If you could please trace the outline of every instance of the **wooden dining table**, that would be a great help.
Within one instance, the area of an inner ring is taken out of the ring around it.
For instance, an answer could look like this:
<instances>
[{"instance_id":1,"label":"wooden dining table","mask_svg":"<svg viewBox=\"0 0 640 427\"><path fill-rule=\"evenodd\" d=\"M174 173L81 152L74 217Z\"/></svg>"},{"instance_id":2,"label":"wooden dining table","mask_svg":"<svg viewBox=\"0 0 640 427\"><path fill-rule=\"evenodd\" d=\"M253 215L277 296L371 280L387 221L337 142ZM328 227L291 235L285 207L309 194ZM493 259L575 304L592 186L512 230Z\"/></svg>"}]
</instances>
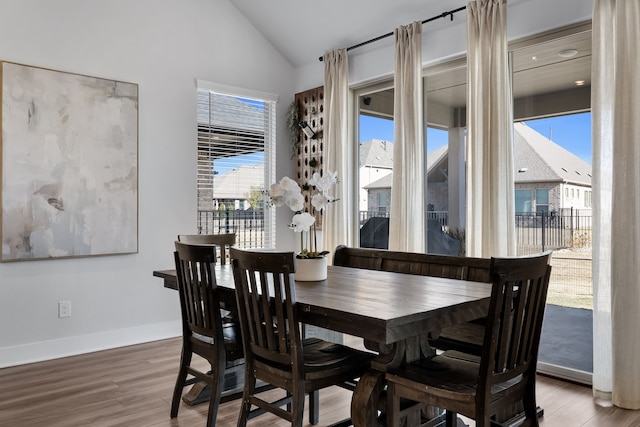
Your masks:
<instances>
[{"instance_id":1,"label":"wooden dining table","mask_svg":"<svg viewBox=\"0 0 640 427\"><path fill-rule=\"evenodd\" d=\"M301 322L362 338L378 352L368 372L360 378L352 396L351 415L353 425L363 427L376 425L377 413L385 384L384 374L388 370L429 355L431 351L425 338L428 333L437 334L441 328L474 319L486 315L491 291L491 284L452 279L334 266L329 266L326 280L314 282L296 282L295 293ZM234 282L231 265L216 265L215 270L219 290L223 299L235 298ZM160 270L152 272L154 276L164 279L164 287L177 289L176 270Z\"/></svg>"}]
</instances>

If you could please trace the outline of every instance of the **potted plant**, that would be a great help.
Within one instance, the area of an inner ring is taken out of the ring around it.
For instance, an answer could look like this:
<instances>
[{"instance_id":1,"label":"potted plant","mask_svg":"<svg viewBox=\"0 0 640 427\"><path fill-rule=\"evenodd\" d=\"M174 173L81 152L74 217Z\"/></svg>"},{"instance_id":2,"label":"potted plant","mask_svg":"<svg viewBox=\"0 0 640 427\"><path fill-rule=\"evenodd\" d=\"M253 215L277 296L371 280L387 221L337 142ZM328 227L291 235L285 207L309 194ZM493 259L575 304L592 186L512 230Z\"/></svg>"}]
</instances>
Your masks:
<instances>
[{"instance_id":1,"label":"potted plant","mask_svg":"<svg viewBox=\"0 0 640 427\"><path fill-rule=\"evenodd\" d=\"M337 183L337 173L328 171L325 175L315 172L307 184L302 187L294 180L285 176L277 183L272 184L268 192L268 205L277 206L288 206L294 213L289 226L294 232L300 232L300 251L296 255L296 280L324 280L326 276L326 256L329 252L320 248L318 244L315 212L321 213L328 204L337 200L329 194L330 188ZM311 201L311 212L305 211L304 202L303 187L309 190Z\"/></svg>"}]
</instances>

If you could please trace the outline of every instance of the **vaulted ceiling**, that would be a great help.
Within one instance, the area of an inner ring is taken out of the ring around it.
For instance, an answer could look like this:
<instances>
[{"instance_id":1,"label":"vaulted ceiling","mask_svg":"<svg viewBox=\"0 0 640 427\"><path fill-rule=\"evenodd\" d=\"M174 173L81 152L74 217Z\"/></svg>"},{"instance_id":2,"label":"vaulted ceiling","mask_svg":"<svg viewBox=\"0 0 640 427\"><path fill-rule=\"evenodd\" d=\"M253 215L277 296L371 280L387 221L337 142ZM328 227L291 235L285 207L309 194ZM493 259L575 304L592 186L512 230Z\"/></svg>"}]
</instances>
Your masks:
<instances>
[{"instance_id":1,"label":"vaulted ceiling","mask_svg":"<svg viewBox=\"0 0 640 427\"><path fill-rule=\"evenodd\" d=\"M466 5L467 0L322 0L318 1L302 0L229 0L295 68L317 60L324 53L337 48L345 48L390 32L401 25L406 25L414 21L423 20ZM460 12L454 19L466 20L466 12ZM442 24L434 23L434 25L445 25L447 20L442 20Z\"/></svg>"},{"instance_id":2,"label":"vaulted ceiling","mask_svg":"<svg viewBox=\"0 0 640 427\"><path fill-rule=\"evenodd\" d=\"M336 48L346 48L391 32L399 26L441 15L466 5L467 0L326 0L319 1L298 0L229 0L266 39L296 68L316 61L324 53ZM546 94L562 92L567 94L564 98L573 101L576 107L567 104L560 107L567 111L588 107L591 58L591 31L585 31L567 36L549 36L533 45L518 43L512 47L513 86L515 100L533 96L549 105L553 104L543 99ZM427 77L427 88L433 101L453 108L466 104L466 66ZM518 111L530 109L529 105L519 105L516 100L516 116L526 117L539 114L531 111ZM429 22L429 30L450 24L450 17ZM466 22L467 12L463 11L455 14L453 20ZM384 97L386 92L379 92L373 96ZM582 87L576 87L576 81L583 80ZM571 55L566 53L575 50Z\"/></svg>"}]
</instances>

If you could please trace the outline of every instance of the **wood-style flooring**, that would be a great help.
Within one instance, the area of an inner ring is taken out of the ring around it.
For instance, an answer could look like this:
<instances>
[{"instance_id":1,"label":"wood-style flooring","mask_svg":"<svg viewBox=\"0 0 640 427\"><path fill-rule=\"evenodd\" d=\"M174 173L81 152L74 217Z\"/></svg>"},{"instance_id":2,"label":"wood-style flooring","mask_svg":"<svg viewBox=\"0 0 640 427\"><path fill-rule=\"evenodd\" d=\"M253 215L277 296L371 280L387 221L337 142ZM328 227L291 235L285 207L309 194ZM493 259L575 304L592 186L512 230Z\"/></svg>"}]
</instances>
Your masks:
<instances>
[{"instance_id":1,"label":"wood-style flooring","mask_svg":"<svg viewBox=\"0 0 640 427\"><path fill-rule=\"evenodd\" d=\"M207 405L188 406L183 403L176 419L169 418L170 402L180 355L180 339L177 338L15 367L0 369L0 426L5 427L136 426L205 426ZM544 376L538 376L538 404L545 410L539 424L544 427L607 427L640 426L640 411L630 411L598 404L592 397L591 389ZM335 387L320 392L320 427L348 417L351 392ZM217 426L236 426L239 402L234 401L221 405L218 416ZM269 415L264 415L248 422L252 426L286 426L286 423Z\"/></svg>"}]
</instances>

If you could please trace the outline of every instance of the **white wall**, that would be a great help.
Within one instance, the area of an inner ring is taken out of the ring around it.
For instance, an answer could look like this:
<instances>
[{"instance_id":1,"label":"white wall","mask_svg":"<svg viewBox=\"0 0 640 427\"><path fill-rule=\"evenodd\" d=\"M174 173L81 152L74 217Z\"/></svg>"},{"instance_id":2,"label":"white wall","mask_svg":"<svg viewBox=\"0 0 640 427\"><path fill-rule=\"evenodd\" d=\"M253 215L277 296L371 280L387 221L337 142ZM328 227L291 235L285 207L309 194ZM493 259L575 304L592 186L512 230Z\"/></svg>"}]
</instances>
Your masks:
<instances>
[{"instance_id":1,"label":"white wall","mask_svg":"<svg viewBox=\"0 0 640 427\"><path fill-rule=\"evenodd\" d=\"M282 143L278 150L278 176L292 173L284 113L293 97L294 70L226 0L0 0L0 60L13 62L139 84L139 254L129 255L7 263L0 264L0 367L174 336L180 334L178 298L175 292L163 289L161 280L152 276L152 270L172 267L173 242L177 234L196 232L195 78L278 94L278 138ZM57 319L57 303L62 300L72 301L72 318ZM293 232L279 233L279 247L293 247Z\"/></svg>"}]
</instances>

